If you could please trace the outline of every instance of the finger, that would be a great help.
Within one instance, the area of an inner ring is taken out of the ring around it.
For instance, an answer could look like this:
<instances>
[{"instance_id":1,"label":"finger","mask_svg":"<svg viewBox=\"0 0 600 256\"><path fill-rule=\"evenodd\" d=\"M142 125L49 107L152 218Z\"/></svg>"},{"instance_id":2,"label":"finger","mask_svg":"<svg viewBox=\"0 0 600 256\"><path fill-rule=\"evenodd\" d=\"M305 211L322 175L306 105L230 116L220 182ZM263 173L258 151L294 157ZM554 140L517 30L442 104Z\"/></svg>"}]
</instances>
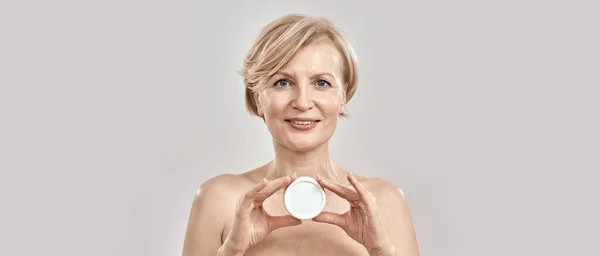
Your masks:
<instances>
[{"instance_id":1,"label":"finger","mask_svg":"<svg viewBox=\"0 0 600 256\"><path fill-rule=\"evenodd\" d=\"M347 186L345 186L334 181L324 179L318 175L317 174L317 179L320 185L325 188L331 191L341 197L349 201L355 201L360 199L360 197L357 192L353 189Z\"/></svg>"},{"instance_id":2,"label":"finger","mask_svg":"<svg viewBox=\"0 0 600 256\"><path fill-rule=\"evenodd\" d=\"M290 215L285 215L281 216L269 216L267 217L268 221L268 226L269 232L271 232L277 229L285 227L294 226L302 224L301 220L297 219Z\"/></svg>"},{"instance_id":3,"label":"finger","mask_svg":"<svg viewBox=\"0 0 600 256\"><path fill-rule=\"evenodd\" d=\"M241 205L242 209L246 209L251 208L252 202L256 195L268 185L268 181L264 177L263 179L243 196L242 199Z\"/></svg>"},{"instance_id":4,"label":"finger","mask_svg":"<svg viewBox=\"0 0 600 256\"><path fill-rule=\"evenodd\" d=\"M254 197L253 201L257 202L261 202L272 195L277 191L285 187L291 183L291 178L288 174L288 176L281 177L275 180L274 180Z\"/></svg>"},{"instance_id":5,"label":"finger","mask_svg":"<svg viewBox=\"0 0 600 256\"><path fill-rule=\"evenodd\" d=\"M327 223L335 225L345 230L347 225L346 219L344 214L341 214L329 212L323 212L311 220L318 222Z\"/></svg>"},{"instance_id":6,"label":"finger","mask_svg":"<svg viewBox=\"0 0 600 256\"><path fill-rule=\"evenodd\" d=\"M371 207L373 205L373 201L367 189L350 173L348 173L347 179L357 192L360 197L361 200L365 203L367 207Z\"/></svg>"},{"instance_id":7,"label":"finger","mask_svg":"<svg viewBox=\"0 0 600 256\"><path fill-rule=\"evenodd\" d=\"M291 179L292 182L296 180L297 179L297 175L295 171L291 176L292 181Z\"/></svg>"}]
</instances>

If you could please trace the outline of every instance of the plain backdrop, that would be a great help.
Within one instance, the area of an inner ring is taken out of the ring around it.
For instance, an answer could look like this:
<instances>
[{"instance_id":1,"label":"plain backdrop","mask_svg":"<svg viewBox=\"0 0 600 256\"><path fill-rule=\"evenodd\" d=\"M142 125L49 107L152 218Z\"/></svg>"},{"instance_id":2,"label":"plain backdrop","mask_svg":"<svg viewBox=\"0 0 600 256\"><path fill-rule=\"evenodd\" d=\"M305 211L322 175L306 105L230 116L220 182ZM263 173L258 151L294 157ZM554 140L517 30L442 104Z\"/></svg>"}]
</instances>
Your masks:
<instances>
[{"instance_id":1,"label":"plain backdrop","mask_svg":"<svg viewBox=\"0 0 600 256\"><path fill-rule=\"evenodd\" d=\"M385 178L402 188L408 198L422 255L599 255L598 239L600 148L600 96L599 5L597 1L464 1L181 1L177 0L33 1L1 0L0 9L0 255L180 255L193 196L202 182L221 173L240 173L264 164L273 158L271 137L262 121L245 113L243 80L238 74L243 58L261 27L288 12L327 17L346 32L355 45L360 60L360 81L358 91L348 106L351 117L341 121L330 145L334 162L358 174Z\"/></svg>"}]
</instances>

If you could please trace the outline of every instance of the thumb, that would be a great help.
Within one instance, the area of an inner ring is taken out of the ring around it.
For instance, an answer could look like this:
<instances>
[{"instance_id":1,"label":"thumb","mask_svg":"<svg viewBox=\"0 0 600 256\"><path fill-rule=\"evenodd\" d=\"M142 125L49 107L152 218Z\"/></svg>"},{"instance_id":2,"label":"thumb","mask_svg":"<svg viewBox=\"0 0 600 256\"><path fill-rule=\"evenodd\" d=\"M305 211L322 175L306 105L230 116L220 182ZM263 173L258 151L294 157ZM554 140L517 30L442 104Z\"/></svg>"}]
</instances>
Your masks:
<instances>
[{"instance_id":1,"label":"thumb","mask_svg":"<svg viewBox=\"0 0 600 256\"><path fill-rule=\"evenodd\" d=\"M327 223L335 225L345 230L346 226L346 222L344 214L341 214L329 212L323 212L316 216L313 220L313 221Z\"/></svg>"},{"instance_id":2,"label":"thumb","mask_svg":"<svg viewBox=\"0 0 600 256\"><path fill-rule=\"evenodd\" d=\"M294 226L302 224L301 220L297 219L290 215L285 215L281 216L268 216L268 224L269 232L271 232L275 230L283 227Z\"/></svg>"}]
</instances>

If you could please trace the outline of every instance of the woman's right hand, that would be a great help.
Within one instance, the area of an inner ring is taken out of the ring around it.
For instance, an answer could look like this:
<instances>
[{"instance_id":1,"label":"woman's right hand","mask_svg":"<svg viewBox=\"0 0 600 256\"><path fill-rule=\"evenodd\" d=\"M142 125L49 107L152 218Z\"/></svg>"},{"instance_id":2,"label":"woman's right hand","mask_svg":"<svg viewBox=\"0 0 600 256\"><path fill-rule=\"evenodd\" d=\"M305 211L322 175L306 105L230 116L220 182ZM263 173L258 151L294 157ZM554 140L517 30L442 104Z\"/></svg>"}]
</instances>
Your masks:
<instances>
[{"instance_id":1,"label":"woman's right hand","mask_svg":"<svg viewBox=\"0 0 600 256\"><path fill-rule=\"evenodd\" d=\"M297 178L296 174L282 177L272 181L268 181L264 179L252 189L241 196L238 202L232 228L223 244L219 250L219 255L241 255L249 248L259 243L271 232L279 228L298 225L302 224L302 221L295 218L290 215L276 216L272 216L267 213L263 207L263 202L277 191L287 186Z\"/></svg>"}]
</instances>

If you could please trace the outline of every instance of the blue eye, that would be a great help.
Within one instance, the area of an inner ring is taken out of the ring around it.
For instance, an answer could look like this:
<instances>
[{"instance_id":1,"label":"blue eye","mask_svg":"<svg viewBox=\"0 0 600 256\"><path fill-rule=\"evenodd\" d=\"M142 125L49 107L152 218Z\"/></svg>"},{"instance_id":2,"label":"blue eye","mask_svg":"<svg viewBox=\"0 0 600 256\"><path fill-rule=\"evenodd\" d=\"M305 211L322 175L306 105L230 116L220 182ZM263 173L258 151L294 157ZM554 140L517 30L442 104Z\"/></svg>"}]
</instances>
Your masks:
<instances>
[{"instance_id":1,"label":"blue eye","mask_svg":"<svg viewBox=\"0 0 600 256\"><path fill-rule=\"evenodd\" d=\"M324 80L319 80L317 83L318 86L321 87L326 86L330 86L330 83Z\"/></svg>"},{"instance_id":2,"label":"blue eye","mask_svg":"<svg viewBox=\"0 0 600 256\"><path fill-rule=\"evenodd\" d=\"M288 81L284 79L280 80L279 80L274 84L277 86L286 86L288 85Z\"/></svg>"}]
</instances>

